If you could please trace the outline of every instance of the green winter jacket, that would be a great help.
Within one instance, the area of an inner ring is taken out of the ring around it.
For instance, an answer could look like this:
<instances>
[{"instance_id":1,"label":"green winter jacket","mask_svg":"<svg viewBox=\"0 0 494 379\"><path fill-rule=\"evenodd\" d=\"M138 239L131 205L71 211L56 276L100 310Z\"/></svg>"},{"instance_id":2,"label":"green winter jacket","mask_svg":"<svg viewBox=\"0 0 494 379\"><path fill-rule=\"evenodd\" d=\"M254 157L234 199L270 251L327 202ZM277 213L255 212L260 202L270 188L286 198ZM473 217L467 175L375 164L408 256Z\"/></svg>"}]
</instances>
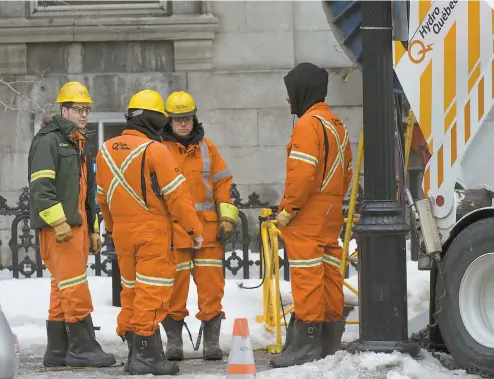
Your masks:
<instances>
[{"instance_id":1,"label":"green winter jacket","mask_svg":"<svg viewBox=\"0 0 494 379\"><path fill-rule=\"evenodd\" d=\"M47 124L42 127L34 137L28 154L28 179L30 190L30 225L32 229L43 229L49 227L54 222L65 216L70 226L82 226L82 218L78 211L78 201L80 189L81 163L86 157L87 185L86 211L89 233L94 231L96 216L94 193L94 175L91 165L91 160L86 151L80 151L76 143L69 140L68 135L76 129L76 125L56 114Z\"/></svg>"}]
</instances>

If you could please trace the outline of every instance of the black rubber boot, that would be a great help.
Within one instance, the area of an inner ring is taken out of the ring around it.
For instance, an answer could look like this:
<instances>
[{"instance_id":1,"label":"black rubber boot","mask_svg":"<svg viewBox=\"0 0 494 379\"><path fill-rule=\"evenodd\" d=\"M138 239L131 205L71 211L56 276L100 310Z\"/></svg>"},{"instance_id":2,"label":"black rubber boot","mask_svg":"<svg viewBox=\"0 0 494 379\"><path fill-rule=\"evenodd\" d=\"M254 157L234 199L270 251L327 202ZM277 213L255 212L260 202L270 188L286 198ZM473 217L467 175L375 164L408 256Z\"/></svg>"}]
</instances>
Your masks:
<instances>
[{"instance_id":1,"label":"black rubber boot","mask_svg":"<svg viewBox=\"0 0 494 379\"><path fill-rule=\"evenodd\" d=\"M293 312L291 312L291 314L287 329L285 341L282 352L284 352L289 346L293 340L294 330L295 317L295 313Z\"/></svg>"},{"instance_id":2,"label":"black rubber boot","mask_svg":"<svg viewBox=\"0 0 494 379\"><path fill-rule=\"evenodd\" d=\"M275 368L288 367L318 360L322 358L321 354L322 350L321 343L321 335L322 323L303 322L299 320L295 319L294 330L294 337L292 342L284 352L270 360L270 366Z\"/></svg>"},{"instance_id":3,"label":"black rubber boot","mask_svg":"<svg viewBox=\"0 0 494 379\"><path fill-rule=\"evenodd\" d=\"M68 338L64 321L58 321L46 320L47 342L47 347L44 356L43 363L45 367L52 367L65 366L65 361L68 349Z\"/></svg>"},{"instance_id":4,"label":"black rubber boot","mask_svg":"<svg viewBox=\"0 0 494 379\"><path fill-rule=\"evenodd\" d=\"M126 363L125 361L124 370L126 372L128 372L128 368L132 353L133 342L134 336L134 332L126 332L124 339L126 340L128 348L128 355Z\"/></svg>"},{"instance_id":5,"label":"black rubber boot","mask_svg":"<svg viewBox=\"0 0 494 379\"><path fill-rule=\"evenodd\" d=\"M174 361L180 361L184 359L183 349L182 328L183 330L184 320L175 320L168 315L162 323L165 330L167 336L167 340L165 356L167 360Z\"/></svg>"},{"instance_id":6,"label":"black rubber boot","mask_svg":"<svg viewBox=\"0 0 494 379\"><path fill-rule=\"evenodd\" d=\"M322 328L321 338L322 350L322 356L323 358L329 355L333 355L337 351L341 349L341 342L343 331L344 333L346 323L344 319L340 321L324 322Z\"/></svg>"},{"instance_id":7,"label":"black rubber boot","mask_svg":"<svg viewBox=\"0 0 494 379\"><path fill-rule=\"evenodd\" d=\"M100 345L95 338L95 334L91 316L89 314L85 319L75 323L65 323L69 342L69 346L66 358L66 365L80 367L103 367L110 366L116 363L116 360L113 354L105 353Z\"/></svg>"},{"instance_id":8,"label":"black rubber boot","mask_svg":"<svg viewBox=\"0 0 494 379\"><path fill-rule=\"evenodd\" d=\"M132 354L129 365L129 374L134 375L144 375L148 374L159 375L173 375L179 373L179 367L177 363L168 361L163 359L160 351L157 332L153 336L142 336L135 334L133 343Z\"/></svg>"},{"instance_id":9,"label":"black rubber boot","mask_svg":"<svg viewBox=\"0 0 494 379\"><path fill-rule=\"evenodd\" d=\"M208 360L223 360L223 353L220 347L219 343L219 339L221 326L221 322L223 317L223 313L220 313L209 321L205 322L203 331L204 335L203 352L203 359Z\"/></svg>"}]
</instances>

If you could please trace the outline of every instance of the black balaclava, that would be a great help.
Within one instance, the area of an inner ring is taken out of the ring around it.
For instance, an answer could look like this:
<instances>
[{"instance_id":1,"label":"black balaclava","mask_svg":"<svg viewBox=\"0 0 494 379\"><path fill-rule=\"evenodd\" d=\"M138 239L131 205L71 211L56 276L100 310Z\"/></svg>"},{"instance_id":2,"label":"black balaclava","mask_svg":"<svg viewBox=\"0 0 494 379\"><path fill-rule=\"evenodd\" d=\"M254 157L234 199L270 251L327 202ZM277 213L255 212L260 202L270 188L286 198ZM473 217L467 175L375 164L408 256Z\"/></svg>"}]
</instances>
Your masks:
<instances>
[{"instance_id":1,"label":"black balaclava","mask_svg":"<svg viewBox=\"0 0 494 379\"><path fill-rule=\"evenodd\" d=\"M129 114L133 113L135 116L127 120L126 129L136 130L144 134L149 138L153 140L161 142L162 140L160 133L167 120L166 116L158 112L146 110L129 109Z\"/></svg>"},{"instance_id":2,"label":"black balaclava","mask_svg":"<svg viewBox=\"0 0 494 379\"><path fill-rule=\"evenodd\" d=\"M324 102L327 94L328 80L328 74L326 70L318 67L316 65L309 63L300 63L285 76L284 79L285 84L291 104L291 114L295 114L299 119L310 107L319 102Z\"/></svg>"},{"instance_id":3,"label":"black balaclava","mask_svg":"<svg viewBox=\"0 0 494 379\"><path fill-rule=\"evenodd\" d=\"M184 137L178 135L174 133L171 124L171 117L167 122L161 133L162 136L165 141L173 141L181 143L187 149L189 145L194 144L202 140L204 136L204 129L201 122L200 124L196 115L193 115L193 128L191 132L188 136Z\"/></svg>"}]
</instances>

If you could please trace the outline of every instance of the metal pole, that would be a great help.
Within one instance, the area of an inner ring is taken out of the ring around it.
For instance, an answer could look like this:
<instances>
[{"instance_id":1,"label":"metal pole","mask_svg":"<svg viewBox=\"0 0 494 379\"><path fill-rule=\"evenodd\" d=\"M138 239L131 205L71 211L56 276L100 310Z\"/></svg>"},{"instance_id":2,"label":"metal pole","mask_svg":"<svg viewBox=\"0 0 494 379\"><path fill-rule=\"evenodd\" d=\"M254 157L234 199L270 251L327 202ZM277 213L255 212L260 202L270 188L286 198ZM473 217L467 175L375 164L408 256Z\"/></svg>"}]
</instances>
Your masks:
<instances>
[{"instance_id":1,"label":"metal pole","mask_svg":"<svg viewBox=\"0 0 494 379\"><path fill-rule=\"evenodd\" d=\"M405 218L405 213L396 198L395 137L393 99L392 32L391 1L362 1L363 69L364 163L364 198L362 220L353 227L357 236L359 248L359 340L349 345L349 351L369 351L390 353L394 350L416 356L420 350L419 345L408 340L406 255L405 236L410 230Z\"/></svg>"}]
</instances>

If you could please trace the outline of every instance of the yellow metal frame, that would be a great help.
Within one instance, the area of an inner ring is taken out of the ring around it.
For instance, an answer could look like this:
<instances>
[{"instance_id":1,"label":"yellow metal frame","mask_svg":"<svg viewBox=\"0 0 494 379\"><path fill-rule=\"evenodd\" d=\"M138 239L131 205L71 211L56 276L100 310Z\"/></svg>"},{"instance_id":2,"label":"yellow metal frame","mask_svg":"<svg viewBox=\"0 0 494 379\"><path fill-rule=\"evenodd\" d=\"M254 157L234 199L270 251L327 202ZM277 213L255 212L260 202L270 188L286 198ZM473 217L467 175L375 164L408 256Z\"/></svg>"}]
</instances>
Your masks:
<instances>
[{"instance_id":1,"label":"yellow metal frame","mask_svg":"<svg viewBox=\"0 0 494 379\"><path fill-rule=\"evenodd\" d=\"M281 307L279 273L279 256L278 252L280 232L271 209L261 209L261 222L262 258L265 265L263 286L263 314L256 317L257 323L264 323L265 330L271 334L276 333L276 343L268 345L264 350L272 354L281 353L283 346L281 332L281 326L286 326L285 316L294 310L293 304L281 313ZM349 255L349 244L353 225L360 220L359 215L355 215L355 210L358 191L359 179L364 147L363 126L359 140L356 163L354 169L348 214L344 221L346 223L340 272L344 278L348 265L353 262L358 262L358 250ZM408 166L409 157L414 121L413 113L410 109L405 137L405 173ZM351 291L358 296L358 291L344 279L343 284ZM359 320L346 320L346 324L358 324Z\"/></svg>"}]
</instances>

